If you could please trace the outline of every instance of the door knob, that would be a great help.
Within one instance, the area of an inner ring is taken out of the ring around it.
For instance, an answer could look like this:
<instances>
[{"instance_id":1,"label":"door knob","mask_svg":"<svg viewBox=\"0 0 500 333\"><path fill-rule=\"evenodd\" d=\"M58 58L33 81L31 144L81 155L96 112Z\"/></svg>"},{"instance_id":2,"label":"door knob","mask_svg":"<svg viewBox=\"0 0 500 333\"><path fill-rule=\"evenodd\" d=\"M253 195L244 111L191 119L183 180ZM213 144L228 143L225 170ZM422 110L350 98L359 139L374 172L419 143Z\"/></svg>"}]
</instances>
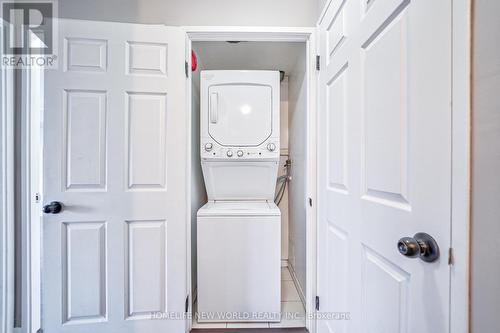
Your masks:
<instances>
[{"instance_id":1,"label":"door knob","mask_svg":"<svg viewBox=\"0 0 500 333\"><path fill-rule=\"evenodd\" d=\"M407 257L414 258L418 257L422 260L426 262L433 262L439 258L439 247L436 241L429 235L425 233L416 233L413 238L411 237L404 237L399 240L397 245L399 252L403 255Z\"/></svg>"},{"instance_id":2,"label":"door knob","mask_svg":"<svg viewBox=\"0 0 500 333\"><path fill-rule=\"evenodd\" d=\"M61 212L63 207L62 203L61 203L57 201L52 201L51 203L43 206L43 212L47 214L57 214Z\"/></svg>"}]
</instances>

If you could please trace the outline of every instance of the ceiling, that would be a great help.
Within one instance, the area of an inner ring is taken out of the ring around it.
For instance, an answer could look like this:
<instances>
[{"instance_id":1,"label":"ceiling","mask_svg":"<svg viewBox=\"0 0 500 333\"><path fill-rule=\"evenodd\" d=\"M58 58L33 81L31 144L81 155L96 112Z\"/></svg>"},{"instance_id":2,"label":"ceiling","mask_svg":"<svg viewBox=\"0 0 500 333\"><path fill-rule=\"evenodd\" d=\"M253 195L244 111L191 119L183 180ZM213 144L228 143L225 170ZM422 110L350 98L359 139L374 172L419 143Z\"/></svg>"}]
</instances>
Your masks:
<instances>
[{"instance_id":1,"label":"ceiling","mask_svg":"<svg viewBox=\"0 0 500 333\"><path fill-rule=\"evenodd\" d=\"M196 53L199 65L199 69L204 70L283 70L286 74L292 71L298 60L301 54L305 54L305 43L299 42L241 42L237 43L217 42L193 42L193 49Z\"/></svg>"}]
</instances>

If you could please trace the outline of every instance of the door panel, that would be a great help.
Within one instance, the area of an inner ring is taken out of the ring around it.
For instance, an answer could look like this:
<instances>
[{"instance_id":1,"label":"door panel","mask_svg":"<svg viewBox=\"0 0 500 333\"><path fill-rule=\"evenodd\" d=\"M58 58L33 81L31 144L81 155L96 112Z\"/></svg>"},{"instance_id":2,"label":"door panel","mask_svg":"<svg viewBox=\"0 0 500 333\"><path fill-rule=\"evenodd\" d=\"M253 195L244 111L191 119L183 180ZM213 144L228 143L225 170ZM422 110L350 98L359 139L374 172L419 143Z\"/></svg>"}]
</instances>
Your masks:
<instances>
[{"instance_id":1,"label":"door panel","mask_svg":"<svg viewBox=\"0 0 500 333\"><path fill-rule=\"evenodd\" d=\"M167 125L166 121L167 105L167 93L138 93L127 92L127 116L126 120L127 130L127 157L128 189L133 190L141 189L146 190L156 188L154 189L166 190L166 177L167 173L166 166L167 161L166 138Z\"/></svg>"},{"instance_id":2,"label":"door panel","mask_svg":"<svg viewBox=\"0 0 500 333\"><path fill-rule=\"evenodd\" d=\"M183 332L186 326L184 320L168 320L166 313L183 313L187 291L186 282L186 114L184 108L184 37L180 29L130 24L60 20L59 30L62 60L59 69L46 71L44 125L44 202L61 201L65 207L58 215L45 214L43 221L43 327L48 332Z\"/></svg>"},{"instance_id":3,"label":"door panel","mask_svg":"<svg viewBox=\"0 0 500 333\"><path fill-rule=\"evenodd\" d=\"M451 1L441 1L375 0L364 2L353 0L337 1L333 0L319 26L321 69L319 76L319 270L318 288L321 301L321 312L348 312L349 320L319 320L319 332L444 332L448 330L449 306L449 267L447 261L447 251L450 243L451 167ZM429 263L401 255L396 245L399 239L406 236L412 237L416 232L426 232L435 238L441 249L441 257L435 262Z\"/></svg>"},{"instance_id":4,"label":"door panel","mask_svg":"<svg viewBox=\"0 0 500 333\"><path fill-rule=\"evenodd\" d=\"M105 296L107 292L106 253L106 222L72 221L63 224L62 243L61 249L63 278L62 291L63 295L68 295L63 300L63 323L74 323L97 322L106 320L107 314L107 300Z\"/></svg>"},{"instance_id":5,"label":"door panel","mask_svg":"<svg viewBox=\"0 0 500 333\"><path fill-rule=\"evenodd\" d=\"M165 261L167 261L165 244L168 234L166 228L166 224L164 220L156 221L127 221L126 243L125 247L126 257L126 310L127 319L149 319L151 312L155 312L164 313L167 308L166 302L167 298L166 280L167 281Z\"/></svg>"},{"instance_id":6,"label":"door panel","mask_svg":"<svg viewBox=\"0 0 500 333\"><path fill-rule=\"evenodd\" d=\"M66 119L64 125L64 135L67 139L65 142L64 152L66 152L64 169L66 184L65 188L72 191L85 190L97 191L106 189L106 151L107 143L106 126L107 112L106 91L76 90L66 90L63 92L64 98L63 115Z\"/></svg>"}]
</instances>

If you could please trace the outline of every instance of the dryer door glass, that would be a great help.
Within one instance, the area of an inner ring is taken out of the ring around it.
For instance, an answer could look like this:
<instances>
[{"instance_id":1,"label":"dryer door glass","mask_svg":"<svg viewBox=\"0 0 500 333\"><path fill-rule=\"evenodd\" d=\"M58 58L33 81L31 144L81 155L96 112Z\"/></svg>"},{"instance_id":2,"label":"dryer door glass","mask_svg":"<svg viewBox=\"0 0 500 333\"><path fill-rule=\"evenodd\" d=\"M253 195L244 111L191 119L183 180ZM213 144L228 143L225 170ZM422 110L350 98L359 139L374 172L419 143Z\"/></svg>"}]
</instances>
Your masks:
<instances>
[{"instance_id":1,"label":"dryer door glass","mask_svg":"<svg viewBox=\"0 0 500 333\"><path fill-rule=\"evenodd\" d=\"M209 105L209 134L215 141L224 146L257 146L263 143L271 135L272 129L272 90L270 86L253 84L224 84L210 86L208 91L209 95L208 101Z\"/></svg>"}]
</instances>

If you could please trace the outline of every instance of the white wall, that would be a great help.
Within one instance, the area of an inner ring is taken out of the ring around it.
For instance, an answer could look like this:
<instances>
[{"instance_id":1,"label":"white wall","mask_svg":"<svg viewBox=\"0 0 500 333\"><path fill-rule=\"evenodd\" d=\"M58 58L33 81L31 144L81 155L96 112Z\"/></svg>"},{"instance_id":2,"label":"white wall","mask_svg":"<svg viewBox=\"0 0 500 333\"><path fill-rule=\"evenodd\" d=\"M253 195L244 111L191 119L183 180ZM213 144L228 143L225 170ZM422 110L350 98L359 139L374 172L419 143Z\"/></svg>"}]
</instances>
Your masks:
<instances>
[{"instance_id":1,"label":"white wall","mask_svg":"<svg viewBox=\"0 0 500 333\"><path fill-rule=\"evenodd\" d=\"M500 250L500 100L499 96L500 88L500 46L498 42L500 27L500 20L498 16L500 12L500 1L475 1L473 35L473 129L472 148L473 152L472 183L471 278L471 321L472 333L493 332L498 332L500 327L500 317L498 313L500 306Z\"/></svg>"},{"instance_id":2,"label":"white wall","mask_svg":"<svg viewBox=\"0 0 500 333\"><path fill-rule=\"evenodd\" d=\"M284 175L287 170L283 167L288 159L288 144L289 140L288 131L288 76L285 77L280 86L280 146L281 150L279 166L278 176ZM282 261L287 261L289 258L289 204L288 185L283 196L283 198L278 206L281 212L281 257Z\"/></svg>"},{"instance_id":3,"label":"white wall","mask_svg":"<svg viewBox=\"0 0 500 333\"><path fill-rule=\"evenodd\" d=\"M317 0L317 11L318 15L317 16L317 21L319 18L320 14L321 14L324 7L329 1L330 0Z\"/></svg>"},{"instance_id":4,"label":"white wall","mask_svg":"<svg viewBox=\"0 0 500 333\"><path fill-rule=\"evenodd\" d=\"M255 26L314 26L317 18L317 5L315 0L199 0L59 0L59 16L66 18L141 23L158 23L176 26L191 25L213 25L222 26L226 25Z\"/></svg>"},{"instance_id":5,"label":"white wall","mask_svg":"<svg viewBox=\"0 0 500 333\"><path fill-rule=\"evenodd\" d=\"M306 152L307 134L307 104L306 55L305 47L303 49L294 68L289 74L289 103L288 107L289 113L289 154L291 161L291 178L289 190L289 262L297 278L303 292L305 292L306 282L306 183L307 175L306 171L307 156Z\"/></svg>"}]
</instances>

